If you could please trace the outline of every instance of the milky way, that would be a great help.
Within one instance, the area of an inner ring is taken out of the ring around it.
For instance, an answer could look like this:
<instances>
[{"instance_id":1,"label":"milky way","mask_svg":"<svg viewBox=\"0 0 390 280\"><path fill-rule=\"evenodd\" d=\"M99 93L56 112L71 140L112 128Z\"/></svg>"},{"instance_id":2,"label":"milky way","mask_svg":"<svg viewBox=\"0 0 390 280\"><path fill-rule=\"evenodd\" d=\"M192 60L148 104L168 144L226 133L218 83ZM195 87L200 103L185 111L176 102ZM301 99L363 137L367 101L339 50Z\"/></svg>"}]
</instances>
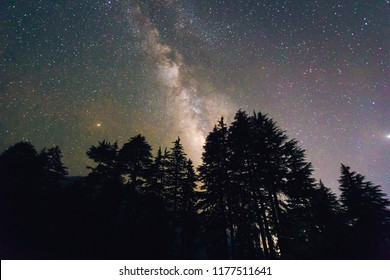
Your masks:
<instances>
[{"instance_id":1,"label":"milky way","mask_svg":"<svg viewBox=\"0 0 390 280\"><path fill-rule=\"evenodd\" d=\"M202 145L207 134L222 115L230 123L235 113L240 108L251 114L256 111L269 114L290 138L296 138L307 152L307 159L313 163L316 178L336 190L340 162L345 163L377 184L382 184L385 191L390 194L390 143L389 40L390 4L388 0L368 1L289 1L187 0L57 1L42 0L38 1L0 1L0 151L20 140L30 140L39 150L45 146L59 145L63 149L65 163L70 169L71 175L84 175L89 171L84 167L89 163L84 153L99 140L118 141L120 145L138 133L144 134L155 150L160 146L169 148L177 137L181 137L186 152L198 165L201 161Z\"/></svg>"},{"instance_id":2,"label":"milky way","mask_svg":"<svg viewBox=\"0 0 390 280\"><path fill-rule=\"evenodd\" d=\"M131 28L137 33L141 32L144 38L142 42L143 49L156 65L156 73L151 77L156 76L160 84L159 87L162 93L167 97L168 108L161 106L168 114L168 116L174 119L173 135L177 135L182 138L185 147L186 147L189 157L193 159L196 165L200 163L201 156L206 135L212 128L215 124L219 116L227 115L227 108L234 108L224 100L224 96L215 94L211 95L203 96L197 93L200 87L196 76L191 75L185 79L183 72L187 73L191 71L190 67L185 63L182 55L167 44L161 43L159 32L156 26L151 22L149 17L139 2L133 2L129 16L130 21L134 26Z\"/></svg>"}]
</instances>

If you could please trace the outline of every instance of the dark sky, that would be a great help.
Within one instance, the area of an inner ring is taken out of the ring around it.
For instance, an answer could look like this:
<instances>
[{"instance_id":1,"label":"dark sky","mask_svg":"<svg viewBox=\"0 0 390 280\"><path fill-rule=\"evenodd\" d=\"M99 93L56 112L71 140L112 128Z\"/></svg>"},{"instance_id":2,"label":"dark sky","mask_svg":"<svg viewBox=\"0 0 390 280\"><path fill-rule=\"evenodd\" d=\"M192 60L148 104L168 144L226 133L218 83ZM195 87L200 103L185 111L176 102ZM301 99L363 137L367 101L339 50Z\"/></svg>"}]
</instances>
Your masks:
<instances>
[{"instance_id":1,"label":"dark sky","mask_svg":"<svg viewBox=\"0 0 390 280\"><path fill-rule=\"evenodd\" d=\"M78 1L28 0L22 1L0 1L0 151L18 141L29 140L39 149L57 144L63 149L65 163L70 169L71 175L87 174L85 151L99 140L119 141L120 145L138 133L143 134L156 150L159 145L171 147L171 142L180 136L188 155L199 165L204 138L222 114L230 122L238 109L268 113L289 136L300 141L315 169L315 177L324 181L326 185L336 189L341 161L390 192L390 95L389 82L390 0L344 1L323 0L277 1L202 0L120 1Z\"/></svg>"}]
</instances>

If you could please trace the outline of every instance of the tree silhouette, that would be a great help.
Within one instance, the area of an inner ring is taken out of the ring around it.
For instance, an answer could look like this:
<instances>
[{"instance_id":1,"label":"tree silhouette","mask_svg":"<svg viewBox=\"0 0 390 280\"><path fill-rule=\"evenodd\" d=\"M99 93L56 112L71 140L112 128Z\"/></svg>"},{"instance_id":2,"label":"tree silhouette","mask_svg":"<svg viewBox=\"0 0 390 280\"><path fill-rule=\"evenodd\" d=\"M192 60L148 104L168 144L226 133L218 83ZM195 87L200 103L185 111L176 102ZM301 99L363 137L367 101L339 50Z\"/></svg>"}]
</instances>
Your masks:
<instances>
[{"instance_id":1,"label":"tree silhouette","mask_svg":"<svg viewBox=\"0 0 390 280\"><path fill-rule=\"evenodd\" d=\"M0 159L2 177L5 182L5 187L12 187L11 191L15 191L19 188L24 188L33 187L34 183L34 179L37 179L37 174L41 174L41 165L38 159L38 154L34 147L31 143L27 142L19 142L14 145L10 147L1 154Z\"/></svg>"},{"instance_id":2,"label":"tree silhouette","mask_svg":"<svg viewBox=\"0 0 390 280\"><path fill-rule=\"evenodd\" d=\"M341 207L336 195L331 190L325 186L321 180L320 180L315 189L311 200L314 225L316 228L316 232L311 241L311 255L305 258L324 259L337 259L344 258L345 252L344 243L344 226Z\"/></svg>"},{"instance_id":3,"label":"tree silhouette","mask_svg":"<svg viewBox=\"0 0 390 280\"><path fill-rule=\"evenodd\" d=\"M390 259L390 202L381 188L347 166L341 164L340 199L321 182L314 181L312 164L305 160L305 152L295 139L289 139L270 117L258 112L250 116L240 109L229 127L221 117L206 139L201 163L196 174L192 161L188 159L180 139L175 140L171 149L158 149L156 156L152 158L151 147L142 135L135 135L119 149L117 142L112 144L104 140L90 147L86 154L96 164L86 178L67 177L68 171L62 162L62 152L58 146L43 149L38 153L31 143L19 142L5 150L0 157L0 258L27 259L185 259L198 258L221 259Z\"/></svg>"},{"instance_id":4,"label":"tree silhouette","mask_svg":"<svg viewBox=\"0 0 390 280\"><path fill-rule=\"evenodd\" d=\"M196 211L194 206L195 200L194 190L196 186L196 177L192 161L187 158L179 137L177 140L173 142L173 147L171 148L169 153L165 153L167 160L165 195L165 201L172 211L172 228L175 233L175 241L174 250L175 254L181 258L191 258L194 252L194 232L196 228Z\"/></svg>"},{"instance_id":5,"label":"tree silhouette","mask_svg":"<svg viewBox=\"0 0 390 280\"><path fill-rule=\"evenodd\" d=\"M139 186L143 185L146 181L148 177L149 173L148 174L152 161L151 146L147 142L144 136L138 135L133 137L127 142L123 146L119 152L119 160L122 167L123 173L128 178L128 182L132 187Z\"/></svg>"},{"instance_id":6,"label":"tree silhouette","mask_svg":"<svg viewBox=\"0 0 390 280\"><path fill-rule=\"evenodd\" d=\"M164 190L167 182L168 156L168 151L166 148L164 153L162 153L161 147L158 148L157 154L152 163L150 169L149 186L152 192L154 193L161 198L162 198L164 194Z\"/></svg>"},{"instance_id":7,"label":"tree silhouette","mask_svg":"<svg viewBox=\"0 0 390 280\"><path fill-rule=\"evenodd\" d=\"M390 258L390 209L389 211L390 201L386 198L386 194L380 190L380 186L376 185L369 181L366 181L365 177L353 171L350 171L350 167L341 164L341 175L339 180L341 195L341 202L343 207L347 229L347 237L349 246L347 249L349 254L346 256L349 258L365 259Z\"/></svg>"},{"instance_id":8,"label":"tree silhouette","mask_svg":"<svg viewBox=\"0 0 390 280\"><path fill-rule=\"evenodd\" d=\"M189 216L193 216L196 212L195 208L194 206L196 202L196 198L194 190L196 189L197 176L195 173L193 163L191 159L188 159L186 163L186 170L183 187L183 196L182 200L183 200L182 204L183 204L182 209L184 213L184 215Z\"/></svg>"},{"instance_id":9,"label":"tree silhouette","mask_svg":"<svg viewBox=\"0 0 390 280\"><path fill-rule=\"evenodd\" d=\"M189 158L186 163L186 170L183 187L182 204L181 222L182 226L182 256L187 259L193 258L195 251L195 247L197 240L197 214L195 206L196 200L195 190L196 188L197 177L194 170L193 162Z\"/></svg>"},{"instance_id":10,"label":"tree silhouette","mask_svg":"<svg viewBox=\"0 0 390 280\"><path fill-rule=\"evenodd\" d=\"M1 228L0 230L1 254L9 258L44 258L47 254L46 250L47 240L50 234L51 226L58 209L56 206L56 195L58 191L59 181L64 178L67 172L61 161L61 150L57 147L42 150L39 155L33 145L27 142L19 142L4 151L0 156L0 175L2 182L0 189L0 200Z\"/></svg>"},{"instance_id":11,"label":"tree silhouette","mask_svg":"<svg viewBox=\"0 0 390 280\"><path fill-rule=\"evenodd\" d=\"M88 216L88 223L93 232L88 241L90 245L91 250L97 258L102 258L110 252L114 237L115 221L121 208L122 194L122 179L121 175L122 169L119 160L119 152L117 142L111 143L104 140L98 143L98 146L91 146L86 154L92 160L97 163L96 167L86 167L92 170L87 179L88 187L93 194L93 199L90 206L91 210Z\"/></svg>"},{"instance_id":12,"label":"tree silhouette","mask_svg":"<svg viewBox=\"0 0 390 280\"><path fill-rule=\"evenodd\" d=\"M183 202L183 190L185 187L185 183L186 169L187 159L182 145L179 138L173 142L173 146L170 151L168 158L168 175L167 188L169 196L173 209L174 216L178 217L181 212L182 212L184 207Z\"/></svg>"},{"instance_id":13,"label":"tree silhouette","mask_svg":"<svg viewBox=\"0 0 390 280\"><path fill-rule=\"evenodd\" d=\"M287 140L287 135L276 126L273 120L260 113L254 115L250 117L242 110L238 111L230 128L227 130L222 120L207 137L203 159L203 163L199 169L204 185L205 192L200 205L204 218L204 223L215 223L216 232L208 236L212 248L208 248L213 256L216 251L233 258L303 258L311 252L317 227L313 213L315 207L310 201L315 195L315 182L312 176L311 164L306 162L304 151L298 147L296 140ZM212 242L218 235L220 241Z\"/></svg>"},{"instance_id":14,"label":"tree silhouette","mask_svg":"<svg viewBox=\"0 0 390 280\"><path fill-rule=\"evenodd\" d=\"M102 142L98 142L98 146L91 146L90 148L86 153L89 158L94 161L98 165L96 167L92 167L86 166L93 171L88 175L91 181L92 180L94 184L98 183L104 185L102 186L112 185L112 184L116 185L120 184L122 180L120 175L121 171L120 167L118 163L118 146L117 142L112 144L104 140Z\"/></svg>"},{"instance_id":15,"label":"tree silhouette","mask_svg":"<svg viewBox=\"0 0 390 280\"><path fill-rule=\"evenodd\" d=\"M223 259L232 258L231 251L231 241L233 229L231 208L232 209L231 201L232 197L229 194L229 184L228 163L227 159L228 153L228 130L222 117L211 133L206 137L206 141L202 158L203 163L199 168L199 177L203 183L202 190L198 206L201 210L202 224L202 231L205 236L206 243L210 258ZM212 226L213 230L209 230Z\"/></svg>"},{"instance_id":16,"label":"tree silhouette","mask_svg":"<svg viewBox=\"0 0 390 280\"><path fill-rule=\"evenodd\" d=\"M239 110L235 115L234 120L229 129L229 136L228 141L230 149L228 157L230 177L230 187L231 191L230 196L233 201L231 207L234 229L232 234L233 248L233 258L257 258L258 239L253 236L259 236L255 223L257 219L257 207L253 208L255 202L252 198L254 185L251 174L253 165L251 163L251 150L250 148L252 137L250 130L249 119L246 112Z\"/></svg>"},{"instance_id":17,"label":"tree silhouette","mask_svg":"<svg viewBox=\"0 0 390 280\"><path fill-rule=\"evenodd\" d=\"M287 137L276 125L274 121L261 113L254 113L249 122L252 135L251 152L251 168L250 173L252 178L253 192L256 198L254 207L258 209L257 214L261 237L261 242L263 249L263 256L266 258L273 258L277 257L278 251L281 252L280 248L283 244L282 228L280 224L281 214L281 205L285 203L278 198L278 194L282 194L283 188L286 182L286 159L290 158L285 148Z\"/></svg>"},{"instance_id":18,"label":"tree silhouette","mask_svg":"<svg viewBox=\"0 0 390 280\"><path fill-rule=\"evenodd\" d=\"M45 148L40 152L39 156L42 162L43 168L44 169L49 180L53 182L57 182L65 178L65 176L69 174L67 168L63 165L62 160L62 154L61 149L57 146L55 146L55 147L47 149Z\"/></svg>"}]
</instances>

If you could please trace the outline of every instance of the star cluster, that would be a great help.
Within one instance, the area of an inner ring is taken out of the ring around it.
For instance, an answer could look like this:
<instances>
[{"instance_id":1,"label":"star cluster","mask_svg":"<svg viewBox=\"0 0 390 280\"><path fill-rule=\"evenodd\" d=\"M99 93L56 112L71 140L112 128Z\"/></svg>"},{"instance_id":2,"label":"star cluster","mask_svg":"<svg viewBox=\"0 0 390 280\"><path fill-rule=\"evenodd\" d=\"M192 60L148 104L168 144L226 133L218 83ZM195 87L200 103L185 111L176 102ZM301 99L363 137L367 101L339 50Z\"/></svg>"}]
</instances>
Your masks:
<instances>
[{"instance_id":1,"label":"star cluster","mask_svg":"<svg viewBox=\"0 0 390 280\"><path fill-rule=\"evenodd\" d=\"M144 134L153 147L170 146L177 136L181 136L186 151L196 164L200 163L204 138L222 114L229 122L238 108L249 111L259 110L270 115L289 136L300 141L315 169L316 178L320 178L330 187L336 188L340 162L347 164L376 183L382 184L386 192L390 194L390 141L389 40L390 4L389 0L367 1L309 1L167 0L133 0L59 1L40 0L36 1L1 1L0 7L0 150L20 140L30 140L37 148L58 145L63 149L65 163L70 169L71 175L87 174L85 150L102 139L123 142L138 133Z\"/></svg>"}]
</instances>

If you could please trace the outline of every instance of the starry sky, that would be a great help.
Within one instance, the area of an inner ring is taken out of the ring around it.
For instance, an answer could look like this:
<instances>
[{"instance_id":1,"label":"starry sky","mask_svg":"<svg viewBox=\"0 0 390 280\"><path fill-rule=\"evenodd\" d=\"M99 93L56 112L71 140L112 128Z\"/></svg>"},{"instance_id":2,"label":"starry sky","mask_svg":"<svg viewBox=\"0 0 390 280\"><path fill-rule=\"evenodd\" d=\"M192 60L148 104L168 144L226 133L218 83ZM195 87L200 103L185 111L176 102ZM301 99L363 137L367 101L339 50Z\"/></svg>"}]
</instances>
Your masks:
<instances>
[{"instance_id":1,"label":"starry sky","mask_svg":"<svg viewBox=\"0 0 390 280\"><path fill-rule=\"evenodd\" d=\"M29 140L39 149L58 145L63 149L65 165L69 167L71 175L86 175L88 161L85 152L99 140L118 141L120 145L140 132L156 150L159 145L169 147L179 135L189 156L198 165L201 161L202 147L205 137L222 115L229 123L239 108L251 113L255 110L270 115L290 138L296 138L307 152L307 159L313 163L316 178L336 190L341 161L366 176L390 194L390 90L389 86L390 0L351 1L315 0L286 1L196 0L68 0L0 1L0 151L18 141Z\"/></svg>"}]
</instances>

